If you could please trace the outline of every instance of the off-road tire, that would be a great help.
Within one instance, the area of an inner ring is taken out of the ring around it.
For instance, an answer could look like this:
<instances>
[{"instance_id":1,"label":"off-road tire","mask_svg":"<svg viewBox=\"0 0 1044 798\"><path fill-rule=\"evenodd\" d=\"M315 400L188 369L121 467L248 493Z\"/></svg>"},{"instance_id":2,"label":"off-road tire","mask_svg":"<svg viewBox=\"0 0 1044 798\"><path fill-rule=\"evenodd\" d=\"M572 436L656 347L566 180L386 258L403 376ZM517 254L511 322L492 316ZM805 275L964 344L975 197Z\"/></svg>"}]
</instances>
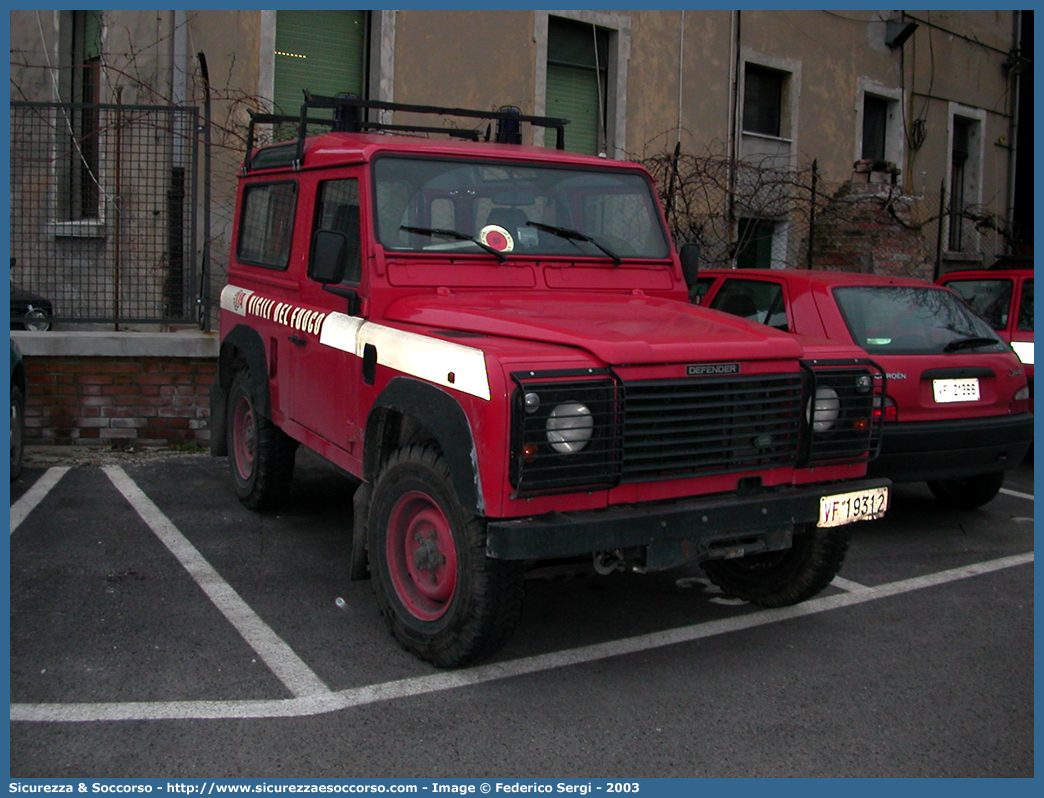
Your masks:
<instances>
[{"instance_id":1,"label":"off-road tire","mask_svg":"<svg viewBox=\"0 0 1044 798\"><path fill-rule=\"evenodd\" d=\"M702 567L711 581L729 595L765 607L780 607L796 604L814 597L829 585L840 569L849 545L848 527L820 528L807 524L795 529L791 549L769 552L728 560L715 560L702 563Z\"/></svg>"},{"instance_id":2,"label":"off-road tire","mask_svg":"<svg viewBox=\"0 0 1044 798\"><path fill-rule=\"evenodd\" d=\"M246 507L255 510L275 509L285 498L292 483L297 443L271 422L255 405L249 370L241 369L234 377L228 396L226 429L229 464L237 496Z\"/></svg>"},{"instance_id":3,"label":"off-road tire","mask_svg":"<svg viewBox=\"0 0 1044 798\"><path fill-rule=\"evenodd\" d=\"M960 478L928 481L927 485L935 497L942 502L959 509L975 509L984 505L996 497L1004 482L1004 472Z\"/></svg>"},{"instance_id":4,"label":"off-road tire","mask_svg":"<svg viewBox=\"0 0 1044 798\"><path fill-rule=\"evenodd\" d=\"M10 480L14 481L20 476L23 464L24 444L24 420L25 400L21 390L16 386L11 386L11 395L10 438Z\"/></svg>"},{"instance_id":5,"label":"off-road tire","mask_svg":"<svg viewBox=\"0 0 1044 798\"><path fill-rule=\"evenodd\" d=\"M523 563L486 558L485 522L460 506L447 463L438 451L421 444L397 449L387 460L374 484L367 530L371 579L378 606L393 636L411 653L441 668L466 666L490 655L508 640L520 616L524 594Z\"/></svg>"}]
</instances>

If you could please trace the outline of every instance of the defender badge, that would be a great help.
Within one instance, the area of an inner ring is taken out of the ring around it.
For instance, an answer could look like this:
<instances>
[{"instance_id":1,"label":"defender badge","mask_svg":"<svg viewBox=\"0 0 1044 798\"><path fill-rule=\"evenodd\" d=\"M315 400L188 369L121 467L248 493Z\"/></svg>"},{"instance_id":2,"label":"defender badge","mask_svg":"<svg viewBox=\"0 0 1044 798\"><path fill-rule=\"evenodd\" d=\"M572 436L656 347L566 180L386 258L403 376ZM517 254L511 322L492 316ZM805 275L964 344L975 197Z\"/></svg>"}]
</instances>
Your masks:
<instances>
[{"instance_id":1,"label":"defender badge","mask_svg":"<svg viewBox=\"0 0 1044 798\"><path fill-rule=\"evenodd\" d=\"M738 374L740 371L740 363L728 363L726 364L704 364L690 365L686 366L686 376L702 376L723 375Z\"/></svg>"}]
</instances>

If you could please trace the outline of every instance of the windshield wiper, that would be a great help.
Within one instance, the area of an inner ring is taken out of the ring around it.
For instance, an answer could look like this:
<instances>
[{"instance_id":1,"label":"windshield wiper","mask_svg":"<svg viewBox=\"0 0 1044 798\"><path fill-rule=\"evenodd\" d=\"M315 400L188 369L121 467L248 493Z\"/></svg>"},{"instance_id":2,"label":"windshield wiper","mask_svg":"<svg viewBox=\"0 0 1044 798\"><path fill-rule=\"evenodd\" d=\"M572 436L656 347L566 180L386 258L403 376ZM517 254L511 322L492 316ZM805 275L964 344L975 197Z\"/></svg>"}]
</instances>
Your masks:
<instances>
[{"instance_id":1,"label":"windshield wiper","mask_svg":"<svg viewBox=\"0 0 1044 798\"><path fill-rule=\"evenodd\" d=\"M997 344L999 339L984 337L974 337L956 339L946 344L943 350L945 352L952 352L967 348Z\"/></svg>"},{"instance_id":2,"label":"windshield wiper","mask_svg":"<svg viewBox=\"0 0 1044 798\"><path fill-rule=\"evenodd\" d=\"M590 236L575 230L568 228L554 226L532 221L526 221L527 225L571 241L580 241L592 244L612 259L615 265L619 266L622 262L622 258L610 249L606 247Z\"/></svg>"},{"instance_id":3,"label":"windshield wiper","mask_svg":"<svg viewBox=\"0 0 1044 798\"><path fill-rule=\"evenodd\" d=\"M470 242L474 244L497 257L500 262L504 262L507 257L504 253L484 243L480 240L472 236L454 230L435 228L414 227L414 226L403 225L399 228L405 231L420 234L441 237Z\"/></svg>"}]
</instances>

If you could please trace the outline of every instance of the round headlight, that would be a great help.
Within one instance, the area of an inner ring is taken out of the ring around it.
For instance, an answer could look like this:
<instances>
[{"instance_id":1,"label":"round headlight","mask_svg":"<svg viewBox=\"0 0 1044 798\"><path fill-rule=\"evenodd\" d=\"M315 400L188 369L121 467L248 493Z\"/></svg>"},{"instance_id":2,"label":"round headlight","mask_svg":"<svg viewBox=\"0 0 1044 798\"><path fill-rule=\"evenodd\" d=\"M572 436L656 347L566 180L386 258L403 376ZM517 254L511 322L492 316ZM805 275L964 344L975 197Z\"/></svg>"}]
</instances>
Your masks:
<instances>
[{"instance_id":1,"label":"round headlight","mask_svg":"<svg viewBox=\"0 0 1044 798\"><path fill-rule=\"evenodd\" d=\"M824 432L830 430L840 415L840 398L836 391L832 388L824 386L816 389L815 400L810 400L806 410L806 417L812 425L814 432Z\"/></svg>"},{"instance_id":2,"label":"round headlight","mask_svg":"<svg viewBox=\"0 0 1044 798\"><path fill-rule=\"evenodd\" d=\"M30 308L24 318L23 325L26 330L42 332L50 329L50 320L47 314L44 310L37 308Z\"/></svg>"},{"instance_id":3,"label":"round headlight","mask_svg":"<svg viewBox=\"0 0 1044 798\"><path fill-rule=\"evenodd\" d=\"M556 452L565 454L581 452L593 436L594 422L590 409L586 405L576 402L567 402L558 405L551 411L546 424L547 441Z\"/></svg>"}]
</instances>

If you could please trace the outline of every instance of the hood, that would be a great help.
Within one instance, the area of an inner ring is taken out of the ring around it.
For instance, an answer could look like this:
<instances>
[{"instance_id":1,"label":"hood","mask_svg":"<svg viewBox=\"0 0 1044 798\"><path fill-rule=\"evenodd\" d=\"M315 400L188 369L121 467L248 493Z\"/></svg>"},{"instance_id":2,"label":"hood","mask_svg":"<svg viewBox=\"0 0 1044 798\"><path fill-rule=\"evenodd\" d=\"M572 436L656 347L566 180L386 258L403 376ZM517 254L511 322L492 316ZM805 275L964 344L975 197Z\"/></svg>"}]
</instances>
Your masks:
<instances>
[{"instance_id":1,"label":"hood","mask_svg":"<svg viewBox=\"0 0 1044 798\"><path fill-rule=\"evenodd\" d=\"M395 302L384 314L386 319L416 325L577 347L591 353L607 365L763 360L801 358L803 350L799 341L791 335L726 314L672 300L645 296L525 291L511 294L499 292L415 295Z\"/></svg>"}]
</instances>

